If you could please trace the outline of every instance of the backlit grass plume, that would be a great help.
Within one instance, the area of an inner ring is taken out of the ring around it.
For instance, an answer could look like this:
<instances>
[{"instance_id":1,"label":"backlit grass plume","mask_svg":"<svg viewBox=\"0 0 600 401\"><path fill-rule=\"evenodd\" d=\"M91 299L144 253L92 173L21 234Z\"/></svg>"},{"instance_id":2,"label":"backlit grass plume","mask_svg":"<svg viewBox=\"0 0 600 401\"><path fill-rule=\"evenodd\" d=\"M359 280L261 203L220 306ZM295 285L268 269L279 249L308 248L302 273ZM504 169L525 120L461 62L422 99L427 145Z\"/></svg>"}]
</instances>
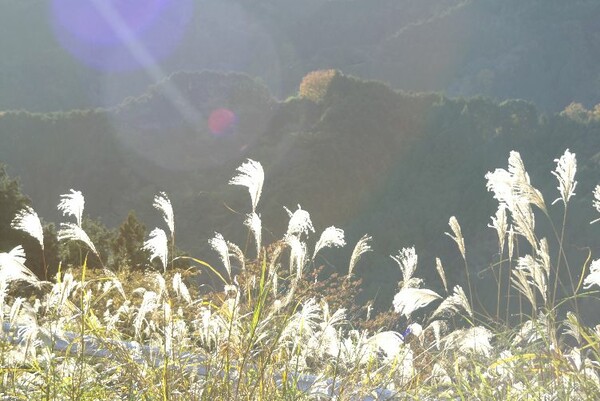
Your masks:
<instances>
[{"instance_id":1,"label":"backlit grass plume","mask_svg":"<svg viewBox=\"0 0 600 401\"><path fill-rule=\"evenodd\" d=\"M371 251L370 243L373 237L365 234L360 239L356 244L354 248L350 259L348 271L348 277L351 276L356 265L364 253Z\"/></svg>"},{"instance_id":2,"label":"backlit grass plume","mask_svg":"<svg viewBox=\"0 0 600 401\"><path fill-rule=\"evenodd\" d=\"M75 217L77 225L81 228L82 222L82 218L85 202L84 197L80 191L76 191L71 189L69 194L65 194L61 195L61 200L58 206L59 211L62 211L63 215L70 215Z\"/></svg>"},{"instance_id":3,"label":"backlit grass plume","mask_svg":"<svg viewBox=\"0 0 600 401\"><path fill-rule=\"evenodd\" d=\"M231 184L249 187L253 205L244 222L255 238L257 259L216 233L208 242L217 251L230 280L203 260L189 257L196 265L188 270L175 264L169 269L168 231L156 227L142 247L163 265L159 271L110 270L75 266L59 270L55 282L41 284L27 266L22 246L0 254L0 317L2 324L0 392L6 399L64 400L325 400L352 401L472 399L593 400L600 394L600 327L570 305L596 305L600 276L600 260L593 254L582 266L577 285L555 303L548 284L558 276L558 266L550 251L551 244L563 248L563 236L550 219L551 241L535 226L533 207L544 207L542 195L533 187L518 153L511 151L508 170L499 169L486 175L488 187L500 202L491 224L498 237L498 248L491 257L490 269L478 269L481 275L492 274L506 307L506 318L490 315L484 308L496 299L478 284L467 294L457 282L448 295L448 283L459 279L470 284L463 234L456 218L450 218L450 236L457 244L465 263L466 279L456 274L446 276L439 258L426 260L431 271L421 277L436 279L436 268L447 297L427 288L417 272L418 257L414 247L403 248L391 257L403 273L393 299L366 300L385 304L378 315L357 307L358 281L334 275L325 278L313 260L325 248L345 245L344 230L332 226L325 229L313 248L311 234L315 231L309 213L299 208L289 214L290 220L279 241L262 245L262 223L256 211L263 175L259 162L249 161L240 167ZM59 239L82 241L96 251L82 227L83 196L77 191L64 195L58 208L77 221L61 225ZM560 200L566 205L575 192L575 156L566 150L553 174L559 179ZM39 220L28 207L19 212L11 225L39 239ZM360 257L371 248L371 237L365 235L355 244L347 274L351 276ZM173 237L174 224L171 203L163 192L154 198ZM225 286L203 285L197 279L211 281L216 275ZM22 296L26 282L38 287L26 298ZM600 212L600 185L594 192L594 205ZM567 268L568 253L554 252ZM368 274L380 274L386 267L374 266ZM474 246L490 245L483 239ZM473 293L480 305L473 305Z\"/></svg>"},{"instance_id":4,"label":"backlit grass plume","mask_svg":"<svg viewBox=\"0 0 600 401\"><path fill-rule=\"evenodd\" d=\"M231 266L229 254L229 247L222 234L215 232L214 237L208 241L210 246L218 253L221 260L227 272L229 277L231 278Z\"/></svg>"},{"instance_id":5,"label":"backlit grass plume","mask_svg":"<svg viewBox=\"0 0 600 401\"><path fill-rule=\"evenodd\" d=\"M99 254L95 246L87 234L80 225L72 223L61 223L60 228L58 231L57 236L59 241L78 241L84 243L95 255L99 257Z\"/></svg>"},{"instance_id":6,"label":"backlit grass plume","mask_svg":"<svg viewBox=\"0 0 600 401\"><path fill-rule=\"evenodd\" d=\"M172 205L170 200L165 192L161 192L154 197L153 206L162 213L164 221L167 225L172 236L174 236L175 224L174 219L174 215Z\"/></svg>"},{"instance_id":7,"label":"backlit grass plume","mask_svg":"<svg viewBox=\"0 0 600 401\"><path fill-rule=\"evenodd\" d=\"M556 169L552 173L558 180L559 184L558 189L561 196L554 201L553 204L561 199L566 207L569 200L575 193L574 191L577 184L575 180L575 176L577 168L576 157L574 153L571 153L568 148L559 159L554 159L557 164Z\"/></svg>"},{"instance_id":8,"label":"backlit grass plume","mask_svg":"<svg viewBox=\"0 0 600 401\"><path fill-rule=\"evenodd\" d=\"M230 185L238 185L247 187L251 198L252 212L255 212L261 195L264 182L264 171L260 162L249 159L247 161L237 168L238 174L232 178L229 182Z\"/></svg>"},{"instance_id":9,"label":"backlit grass plume","mask_svg":"<svg viewBox=\"0 0 600 401\"><path fill-rule=\"evenodd\" d=\"M284 208L290 218L287 231L285 236L296 235L300 236L303 234L307 235L311 232L315 232L312 222L310 218L310 214L306 211L302 209L299 204L297 210L293 212L286 207Z\"/></svg>"},{"instance_id":10,"label":"backlit grass plume","mask_svg":"<svg viewBox=\"0 0 600 401\"><path fill-rule=\"evenodd\" d=\"M344 231L338 228L332 226L325 229L322 233L317 243L316 243L312 258L314 260L318 252L322 249L326 247L342 247L346 245L344 238Z\"/></svg>"},{"instance_id":11,"label":"backlit grass plume","mask_svg":"<svg viewBox=\"0 0 600 401\"><path fill-rule=\"evenodd\" d=\"M18 212L12 222L10 226L14 229L22 231L33 237L39 243L42 250L44 249L44 241L43 228L40 220L36 212L35 212L31 206L27 206Z\"/></svg>"},{"instance_id":12,"label":"backlit grass plume","mask_svg":"<svg viewBox=\"0 0 600 401\"><path fill-rule=\"evenodd\" d=\"M150 260L159 259L162 265L164 271L166 271L168 260L168 240L165 231L159 228L155 228L150 232L149 236L150 238L144 242L143 249L150 252Z\"/></svg>"},{"instance_id":13,"label":"backlit grass plume","mask_svg":"<svg viewBox=\"0 0 600 401\"><path fill-rule=\"evenodd\" d=\"M260 251L262 244L262 222L259 215L255 212L251 212L253 213L247 214L246 218L244 222L244 225L249 228L253 235L255 240L256 248L257 259L260 255Z\"/></svg>"},{"instance_id":14,"label":"backlit grass plume","mask_svg":"<svg viewBox=\"0 0 600 401\"><path fill-rule=\"evenodd\" d=\"M23 281L33 285L39 287L40 283L34 273L25 266L26 256L23 247L19 245L8 252L0 252L0 283L9 283L15 281Z\"/></svg>"}]
</instances>

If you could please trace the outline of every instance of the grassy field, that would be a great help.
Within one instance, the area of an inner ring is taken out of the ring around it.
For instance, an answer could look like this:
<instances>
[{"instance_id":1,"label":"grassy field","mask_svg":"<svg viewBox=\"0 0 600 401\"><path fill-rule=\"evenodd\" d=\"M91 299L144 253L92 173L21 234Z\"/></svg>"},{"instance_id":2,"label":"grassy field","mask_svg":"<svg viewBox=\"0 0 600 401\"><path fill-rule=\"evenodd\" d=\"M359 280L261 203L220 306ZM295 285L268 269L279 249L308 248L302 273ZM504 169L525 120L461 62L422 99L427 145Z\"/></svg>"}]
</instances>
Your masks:
<instances>
[{"instance_id":1,"label":"grassy field","mask_svg":"<svg viewBox=\"0 0 600 401\"><path fill-rule=\"evenodd\" d=\"M582 323L580 304L596 302L600 276L600 261L590 256L582 266L571 266L563 248L569 202L575 194L576 156L567 150L555 163L558 195L553 207L564 207L562 224L551 223L558 249L549 249L548 241L537 234L533 210L550 219L545 198L532 184L518 152L510 152L508 167L486 174L487 186L500 205L489 226L498 233L498 262L492 265L497 285L497 307L489 312L477 307L468 260L468 248L456 218L450 217L448 235L455 242L464 260L466 285L449 285L440 259L436 267L445 292L438 293L426 288L417 271L418 256L415 248L402 248L392 257L403 273L390 313L376 314L352 304L352 296L360 284L352 273L362 254L371 250L371 238L366 235L355 245L346 276L324 279L313 273L322 249L346 246L343 230L330 226L317 237L308 212L299 207L289 211L288 229L275 244L263 244L259 204L265 174L260 163L250 160L240 166L229 184L248 188L250 203L243 230L248 232L248 242L240 248L217 233L208 242L219 255L223 266L212 266L197 257L174 256L176 227L172 205L166 193L155 195L154 206L164 218L164 228L154 228L144 246L161 269L146 272L87 268L86 258L97 251L81 224L85 200L77 190L63 196L58 207L71 222L61 224L60 241L76 241L82 249L81 267L62 268L53 282L42 282L25 267L26 257L21 246L0 254L0 303L4 328L1 344L0 392L3 400L452 400L593 400L600 394L600 325L591 328ZM44 244L41 223L33 208L20 211L11 224ZM198 285L197 273L212 277L212 285ZM600 185L592 206L600 213ZM177 267L184 260L188 268Z\"/></svg>"}]
</instances>

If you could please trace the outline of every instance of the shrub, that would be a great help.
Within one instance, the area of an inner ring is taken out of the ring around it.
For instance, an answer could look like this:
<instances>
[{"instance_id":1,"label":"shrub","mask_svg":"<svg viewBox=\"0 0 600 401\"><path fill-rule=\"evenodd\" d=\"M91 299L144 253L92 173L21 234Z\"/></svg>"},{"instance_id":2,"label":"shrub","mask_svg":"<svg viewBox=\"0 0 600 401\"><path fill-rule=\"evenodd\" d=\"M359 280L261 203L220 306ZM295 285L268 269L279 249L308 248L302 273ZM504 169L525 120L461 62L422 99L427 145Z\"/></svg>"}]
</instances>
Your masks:
<instances>
[{"instance_id":1,"label":"shrub","mask_svg":"<svg viewBox=\"0 0 600 401\"><path fill-rule=\"evenodd\" d=\"M299 96L316 102L321 102L324 98L331 82L338 72L332 68L328 70L318 70L309 73L303 78L299 88Z\"/></svg>"}]
</instances>

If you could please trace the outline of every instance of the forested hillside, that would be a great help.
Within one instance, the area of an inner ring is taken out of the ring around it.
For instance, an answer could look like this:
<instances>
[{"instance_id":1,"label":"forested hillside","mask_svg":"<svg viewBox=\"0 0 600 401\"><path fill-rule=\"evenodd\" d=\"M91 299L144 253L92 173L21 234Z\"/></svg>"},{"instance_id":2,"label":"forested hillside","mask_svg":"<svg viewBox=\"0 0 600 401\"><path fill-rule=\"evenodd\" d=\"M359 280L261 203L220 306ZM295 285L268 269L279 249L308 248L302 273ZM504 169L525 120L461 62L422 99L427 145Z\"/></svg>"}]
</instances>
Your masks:
<instances>
[{"instance_id":1,"label":"forested hillside","mask_svg":"<svg viewBox=\"0 0 600 401\"><path fill-rule=\"evenodd\" d=\"M86 212L113 228L122 222L133 208L149 229L160 220L151 205L154 194L166 190L173 202L178 230L177 243L183 249L218 263L206 243L216 229L232 241L244 245L247 236L239 227L247 212L245 195L227 184L236 167L247 158L258 160L265 166L266 179L261 210L267 244L282 237L288 220L283 205L293 210L299 205L311 213L317 232L333 224L344 229L351 244L367 233L373 235L375 253L366 255L355 273L365 278L366 297L379 296L387 305L400 272L388 256L402 247L416 245L426 277L434 281L434 257L441 256L455 282L464 280L464 271L453 243L445 234L449 217L455 215L462 225L472 270L486 271L495 247L494 231L486 227L497 203L486 190L484 174L505 165L510 150L519 149L534 184L545 193L557 194L552 161L569 148L579 160L577 193L568 222L569 241L565 251L582 257L581 248L600 236L597 227L588 225L593 188L600 180L599 125L592 112L579 109L560 115L540 114L532 104L521 101L494 102L483 98L448 98L439 94L415 94L395 91L381 83L363 81L338 74L324 83L326 90L320 99L310 100L301 96L277 103L264 86L243 75L206 73L178 73L138 98L131 98L117 108L47 114L8 111L0 116L0 160L8 164L11 175L18 175L36 210L49 221L61 221L55 207L61 194L73 187L86 195ZM319 261L340 271L345 271L351 251L351 246ZM562 208L549 206L551 216L560 221Z\"/></svg>"},{"instance_id":2,"label":"forested hillside","mask_svg":"<svg viewBox=\"0 0 600 401\"><path fill-rule=\"evenodd\" d=\"M174 17L170 30L160 27L159 38L173 36L168 49L156 54L156 63L140 61L140 65L117 71L81 58L95 53L89 50L82 56L65 37L65 18L72 20L67 0L22 0L0 2L0 55L0 110L21 109L32 111L51 111L112 106L128 96L142 93L147 86L178 71L212 70L245 72L264 81L275 96L282 99L294 94L299 80L311 70L333 68L366 79L386 81L395 89L422 91L443 91L453 96L487 95L500 101L516 98L534 102L543 111L558 112L575 100L589 107L600 102L600 78L596 66L600 63L599 28L600 3L593 0L551 1L525 0L309 0L299 2L290 0L187 0L179 2L155 1L179 9L186 17ZM139 46L151 56L156 37L142 37ZM119 54L107 54L108 62Z\"/></svg>"}]
</instances>

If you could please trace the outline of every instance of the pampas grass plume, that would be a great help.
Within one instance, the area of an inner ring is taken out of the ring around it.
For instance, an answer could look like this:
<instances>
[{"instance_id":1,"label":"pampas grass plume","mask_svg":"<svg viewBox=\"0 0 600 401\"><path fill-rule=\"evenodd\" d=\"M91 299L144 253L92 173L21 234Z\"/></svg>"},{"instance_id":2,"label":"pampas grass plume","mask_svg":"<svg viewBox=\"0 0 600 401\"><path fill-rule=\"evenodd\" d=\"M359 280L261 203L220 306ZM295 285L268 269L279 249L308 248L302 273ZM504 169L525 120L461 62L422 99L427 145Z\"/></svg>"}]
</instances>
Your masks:
<instances>
[{"instance_id":1,"label":"pampas grass plume","mask_svg":"<svg viewBox=\"0 0 600 401\"><path fill-rule=\"evenodd\" d=\"M372 250L369 243L372 239L372 237L365 234L361 238L357 243L354 248L350 259L348 273L348 277L352 275L353 270L363 254Z\"/></svg>"},{"instance_id":2,"label":"pampas grass plume","mask_svg":"<svg viewBox=\"0 0 600 401\"><path fill-rule=\"evenodd\" d=\"M36 239L40 245L41 249L44 250L44 243L43 228L40 220L37 214L32 207L28 206L18 212L12 222L10 226L14 229L22 231L26 233Z\"/></svg>"},{"instance_id":3,"label":"pampas grass plume","mask_svg":"<svg viewBox=\"0 0 600 401\"><path fill-rule=\"evenodd\" d=\"M164 271L166 271L168 256L168 240L166 234L163 230L159 228L155 228L150 232L149 236L150 238L146 241L144 243L143 249L150 252L150 260L157 258L161 261Z\"/></svg>"},{"instance_id":4,"label":"pampas grass plume","mask_svg":"<svg viewBox=\"0 0 600 401\"><path fill-rule=\"evenodd\" d=\"M559 185L557 188L561 196L554 201L553 204L562 199L565 207L572 195L575 195L574 191L577 184L575 177L577 166L576 158L575 154L566 149L563 155L558 159L553 160L557 163L556 170L551 173L558 179Z\"/></svg>"},{"instance_id":5,"label":"pampas grass plume","mask_svg":"<svg viewBox=\"0 0 600 401\"><path fill-rule=\"evenodd\" d=\"M71 223L61 223L61 227L58 231L58 240L77 241L83 242L94 254L99 257L99 254L91 240L87 234L80 225L75 224Z\"/></svg>"},{"instance_id":6,"label":"pampas grass plume","mask_svg":"<svg viewBox=\"0 0 600 401\"><path fill-rule=\"evenodd\" d=\"M428 289L410 288L402 288L394 297L393 302L394 310L399 313L409 318L414 311L423 307L436 300L441 298L438 294L433 291Z\"/></svg>"},{"instance_id":7,"label":"pampas grass plume","mask_svg":"<svg viewBox=\"0 0 600 401\"><path fill-rule=\"evenodd\" d=\"M218 253L221 260L230 278L231 278L231 266L229 256L229 247L222 234L215 232L214 237L208 241L210 246Z\"/></svg>"},{"instance_id":8,"label":"pampas grass plume","mask_svg":"<svg viewBox=\"0 0 600 401\"><path fill-rule=\"evenodd\" d=\"M261 195L264 181L264 171L261 163L250 159L237 168L238 174L232 178L229 182L230 185L238 185L247 187L251 198L252 208L252 212L255 212Z\"/></svg>"},{"instance_id":9,"label":"pampas grass plume","mask_svg":"<svg viewBox=\"0 0 600 401\"><path fill-rule=\"evenodd\" d=\"M58 206L58 210L62 211L63 215L71 215L75 217L78 225L80 228L82 224L82 216L84 208L85 202L84 197L80 191L76 191L71 188L71 193L61 195L61 200Z\"/></svg>"},{"instance_id":10,"label":"pampas grass plume","mask_svg":"<svg viewBox=\"0 0 600 401\"><path fill-rule=\"evenodd\" d=\"M300 205L298 205L298 209L292 213L287 207L284 207L290 218L287 231L286 236L307 234L307 235L311 232L315 232L310 216L308 212L302 209Z\"/></svg>"},{"instance_id":11,"label":"pampas grass plume","mask_svg":"<svg viewBox=\"0 0 600 401\"><path fill-rule=\"evenodd\" d=\"M163 218L169 229L172 237L174 234L175 225L174 222L174 215L172 205L170 200L165 192L161 192L154 197L153 206L163 214Z\"/></svg>"},{"instance_id":12,"label":"pampas grass plume","mask_svg":"<svg viewBox=\"0 0 600 401\"><path fill-rule=\"evenodd\" d=\"M344 231L338 228L332 226L325 229L322 233L317 243L316 243L312 258L313 260L318 252L322 249L326 247L342 247L346 245L344 238Z\"/></svg>"}]
</instances>

